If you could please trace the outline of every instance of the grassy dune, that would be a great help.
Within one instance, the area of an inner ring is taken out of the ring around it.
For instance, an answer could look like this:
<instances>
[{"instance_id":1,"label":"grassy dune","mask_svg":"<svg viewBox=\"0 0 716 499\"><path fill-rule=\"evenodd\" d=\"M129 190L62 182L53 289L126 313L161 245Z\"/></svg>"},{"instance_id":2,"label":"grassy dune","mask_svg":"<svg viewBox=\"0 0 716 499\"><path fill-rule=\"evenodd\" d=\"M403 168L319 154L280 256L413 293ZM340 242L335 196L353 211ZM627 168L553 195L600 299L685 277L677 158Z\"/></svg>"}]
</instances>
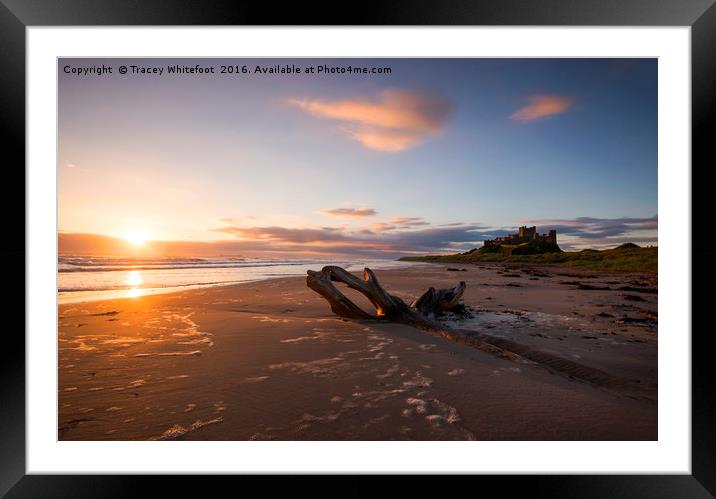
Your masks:
<instances>
[{"instance_id":1,"label":"grassy dune","mask_svg":"<svg viewBox=\"0 0 716 499\"><path fill-rule=\"evenodd\" d=\"M432 255L413 257L402 257L401 261L460 263L468 264L473 263L496 262L542 264L553 264L572 267L579 267L596 270L657 272L658 266L658 247L641 247L631 244L625 244L613 249L603 250L584 250L576 252L553 251L534 254L520 254L519 246L504 245L497 248L484 248L474 249L469 252L451 255Z\"/></svg>"}]
</instances>

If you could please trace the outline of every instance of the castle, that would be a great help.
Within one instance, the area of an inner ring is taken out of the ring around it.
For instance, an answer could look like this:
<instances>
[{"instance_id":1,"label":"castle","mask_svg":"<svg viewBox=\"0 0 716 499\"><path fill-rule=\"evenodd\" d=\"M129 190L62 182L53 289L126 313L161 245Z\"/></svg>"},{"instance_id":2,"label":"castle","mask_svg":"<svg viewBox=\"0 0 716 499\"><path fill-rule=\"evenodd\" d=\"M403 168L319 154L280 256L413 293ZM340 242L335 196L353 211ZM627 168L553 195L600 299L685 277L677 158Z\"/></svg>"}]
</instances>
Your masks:
<instances>
[{"instance_id":1,"label":"castle","mask_svg":"<svg viewBox=\"0 0 716 499\"><path fill-rule=\"evenodd\" d=\"M511 234L506 236L484 241L484 247L495 247L504 244L518 244L527 243L533 241L540 241L548 243L557 244L557 235L556 230L551 230L546 234L541 234L537 233L536 226L530 227L520 226L517 234Z\"/></svg>"}]
</instances>

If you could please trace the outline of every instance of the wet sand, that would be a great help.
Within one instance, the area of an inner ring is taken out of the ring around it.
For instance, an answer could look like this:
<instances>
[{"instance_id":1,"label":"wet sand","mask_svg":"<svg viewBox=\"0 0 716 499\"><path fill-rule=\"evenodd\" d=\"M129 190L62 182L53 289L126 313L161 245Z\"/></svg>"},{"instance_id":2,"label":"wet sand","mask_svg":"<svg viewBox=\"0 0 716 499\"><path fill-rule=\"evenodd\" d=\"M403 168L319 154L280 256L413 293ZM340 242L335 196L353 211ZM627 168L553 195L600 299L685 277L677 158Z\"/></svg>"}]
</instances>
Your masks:
<instances>
[{"instance_id":1,"label":"wet sand","mask_svg":"<svg viewBox=\"0 0 716 499\"><path fill-rule=\"evenodd\" d=\"M240 440L653 440L657 439L657 283L655 274L607 273L563 268L488 264L478 266L428 266L377 272L382 284L390 292L410 301L430 286L453 287L460 279L468 282L464 302L473 309L473 317L453 323L457 326L487 332L606 372L640 386L639 396L582 382L521 358L507 359L405 326L374 321L344 321L333 315L325 301L306 287L304 278L295 277L152 296L64 305L59 306L59 440L149 440L153 439ZM370 310L363 297L346 289L346 296Z\"/></svg>"}]
</instances>

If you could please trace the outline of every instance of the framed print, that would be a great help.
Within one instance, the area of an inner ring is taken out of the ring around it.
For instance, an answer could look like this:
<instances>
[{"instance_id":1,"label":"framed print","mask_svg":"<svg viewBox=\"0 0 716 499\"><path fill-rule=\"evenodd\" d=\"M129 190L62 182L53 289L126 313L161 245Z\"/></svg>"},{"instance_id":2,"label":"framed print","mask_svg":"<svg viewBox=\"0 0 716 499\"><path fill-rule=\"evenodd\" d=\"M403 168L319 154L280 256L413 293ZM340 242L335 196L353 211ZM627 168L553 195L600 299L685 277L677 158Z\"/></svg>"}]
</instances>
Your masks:
<instances>
[{"instance_id":1,"label":"framed print","mask_svg":"<svg viewBox=\"0 0 716 499\"><path fill-rule=\"evenodd\" d=\"M169 4L87 10L74 3L6 2L2 12L8 147L26 164L26 237L8 237L6 256L11 273L25 260L25 338L10 334L4 400L2 491L10 496L126 494L126 478L95 475L402 473L406 474L530 474L516 482L548 495L709 496L714 491L712 366L692 314L708 295L691 289L711 277L708 209L693 204L692 186L710 153L706 131L713 106L715 8L709 3L585 3L520 5L459 2L448 7L424 3L366 9L350 22L238 6L188 4L164 13Z\"/></svg>"}]
</instances>

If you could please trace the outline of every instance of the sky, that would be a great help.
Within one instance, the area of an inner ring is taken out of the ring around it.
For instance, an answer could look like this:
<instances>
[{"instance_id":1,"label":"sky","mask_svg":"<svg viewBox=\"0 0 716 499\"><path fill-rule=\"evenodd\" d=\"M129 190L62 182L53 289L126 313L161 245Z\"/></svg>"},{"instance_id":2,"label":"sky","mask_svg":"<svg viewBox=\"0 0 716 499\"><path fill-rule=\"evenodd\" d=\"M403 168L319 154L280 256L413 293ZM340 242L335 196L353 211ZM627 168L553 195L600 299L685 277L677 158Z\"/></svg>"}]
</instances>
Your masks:
<instances>
[{"instance_id":1,"label":"sky","mask_svg":"<svg viewBox=\"0 0 716 499\"><path fill-rule=\"evenodd\" d=\"M375 59L60 59L58 63L59 131L58 177L60 237L76 234L117 237L141 247L216 248L217 253L306 255L311 254L355 254L392 257L400 255L464 251L481 245L485 239L514 232L521 225L536 225L540 233L556 228L562 249L605 248L628 242L656 245L658 220L657 177L657 59ZM218 74L221 65L256 67L391 68L380 74L235 74ZM167 65L215 66L217 74L167 74ZM164 74L119 74L120 65L164 68ZM77 69L110 66L113 74L77 74Z\"/></svg>"}]
</instances>

